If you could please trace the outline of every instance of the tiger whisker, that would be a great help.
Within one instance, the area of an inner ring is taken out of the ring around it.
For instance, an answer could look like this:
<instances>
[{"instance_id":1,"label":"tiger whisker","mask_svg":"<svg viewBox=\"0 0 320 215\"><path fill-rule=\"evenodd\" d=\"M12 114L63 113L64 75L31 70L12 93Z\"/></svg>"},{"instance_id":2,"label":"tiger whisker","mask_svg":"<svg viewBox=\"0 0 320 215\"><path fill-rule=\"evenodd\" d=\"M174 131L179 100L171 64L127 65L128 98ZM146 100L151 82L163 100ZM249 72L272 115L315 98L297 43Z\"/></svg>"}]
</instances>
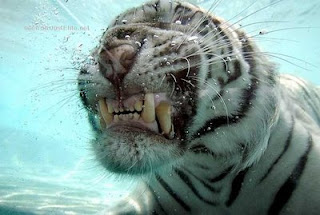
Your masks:
<instances>
[{"instance_id":1,"label":"tiger whisker","mask_svg":"<svg viewBox=\"0 0 320 215\"><path fill-rule=\"evenodd\" d=\"M203 21L204 20L209 17L210 12L212 9L212 8L217 6L222 0L216 0L207 11L204 15L202 18L201 16L201 18L196 25L196 27L192 29L191 30L190 32L186 33L186 36L181 43L177 46L176 50L178 50L180 47L187 39L188 38L194 33L201 24ZM213 5L216 4L215 6Z\"/></svg>"},{"instance_id":2,"label":"tiger whisker","mask_svg":"<svg viewBox=\"0 0 320 215\"><path fill-rule=\"evenodd\" d=\"M234 26L240 22L255 14L264 10L283 1L285 0L279 0L274 2L273 2L264 7L261 8L247 15L242 18L231 24L231 26L229 26L229 28Z\"/></svg>"},{"instance_id":3,"label":"tiger whisker","mask_svg":"<svg viewBox=\"0 0 320 215\"><path fill-rule=\"evenodd\" d=\"M229 125L229 112L226 104L221 94L212 86L204 79L199 78L199 77L194 76L190 76L188 77L196 81L202 81L200 82L207 86L214 91L219 98L222 103L223 103L225 111L226 111L227 124ZM189 84L194 87L198 88L198 89L202 90L203 89L199 87L195 85L194 85L185 79L180 79L183 81ZM209 98L212 104L212 106L214 106L214 102L211 96L206 92L205 93Z\"/></svg>"},{"instance_id":4,"label":"tiger whisker","mask_svg":"<svg viewBox=\"0 0 320 215\"><path fill-rule=\"evenodd\" d=\"M62 99L54 105L53 105L50 107L44 110L47 111L48 111L60 104L60 106L58 106L57 111L53 112L50 118L48 119L52 119L58 111L62 108L67 104L70 102L76 100L74 99L78 99L78 97L74 96L78 94L78 92L74 93Z\"/></svg>"}]
</instances>

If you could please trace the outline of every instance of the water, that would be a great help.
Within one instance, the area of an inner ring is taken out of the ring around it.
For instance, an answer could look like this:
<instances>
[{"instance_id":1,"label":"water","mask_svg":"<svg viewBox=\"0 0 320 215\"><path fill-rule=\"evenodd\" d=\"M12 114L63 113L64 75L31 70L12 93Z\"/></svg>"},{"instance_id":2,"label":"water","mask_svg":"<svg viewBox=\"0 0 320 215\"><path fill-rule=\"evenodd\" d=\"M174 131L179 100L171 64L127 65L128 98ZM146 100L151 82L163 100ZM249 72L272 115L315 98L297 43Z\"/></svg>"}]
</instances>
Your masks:
<instances>
[{"instance_id":1,"label":"water","mask_svg":"<svg viewBox=\"0 0 320 215\"><path fill-rule=\"evenodd\" d=\"M95 45L111 18L127 8L138 5L143 1L131 0L114 1L110 0L77 1L67 0L48 0L38 1L0 0L0 23L1 27L0 38L0 89L1 93L0 110L0 214L98 214L118 199L122 197L134 186L134 182L116 180L95 163L89 147L90 132L85 113L81 107L75 83L77 72L74 68ZM256 40L267 52L278 57L274 59L279 65L279 71L299 75L315 83L320 85L320 45L317 40L320 36L320 13L319 15L320 3L316 0L306 2L302 0L293 1L285 0L262 11L257 10L275 2L271 0L260 0L231 21L243 19L240 23L253 35L262 34ZM254 2L254 0L236 0L234 1L223 1L214 9L215 13L229 20ZM213 1L194 1L193 2L208 9ZM258 12L246 18L245 17L256 11ZM258 24L247 25L254 22Z\"/></svg>"}]
</instances>

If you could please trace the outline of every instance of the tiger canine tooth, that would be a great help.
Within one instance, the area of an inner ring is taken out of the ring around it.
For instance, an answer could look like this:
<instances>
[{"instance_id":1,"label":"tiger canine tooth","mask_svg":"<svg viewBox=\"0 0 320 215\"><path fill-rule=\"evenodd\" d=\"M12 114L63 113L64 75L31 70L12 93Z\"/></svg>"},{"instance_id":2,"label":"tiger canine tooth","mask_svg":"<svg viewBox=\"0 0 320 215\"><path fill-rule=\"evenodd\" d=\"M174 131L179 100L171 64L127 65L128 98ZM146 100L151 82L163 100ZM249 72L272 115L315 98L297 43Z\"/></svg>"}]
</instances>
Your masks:
<instances>
[{"instance_id":1,"label":"tiger canine tooth","mask_svg":"<svg viewBox=\"0 0 320 215\"><path fill-rule=\"evenodd\" d=\"M101 111L99 110L100 119L100 123L101 129L105 129L106 128L106 124L101 114Z\"/></svg>"},{"instance_id":2,"label":"tiger canine tooth","mask_svg":"<svg viewBox=\"0 0 320 215\"><path fill-rule=\"evenodd\" d=\"M154 97L153 93L147 93L145 96L144 107L142 112L141 115L142 118L145 122L150 123L155 121L155 112L154 101Z\"/></svg>"},{"instance_id":3,"label":"tiger canine tooth","mask_svg":"<svg viewBox=\"0 0 320 215\"><path fill-rule=\"evenodd\" d=\"M102 99L98 101L100 113L101 113L102 117L107 125L111 123L113 119L112 113L111 115L108 111L108 108L106 103L105 100Z\"/></svg>"},{"instance_id":4,"label":"tiger canine tooth","mask_svg":"<svg viewBox=\"0 0 320 215\"><path fill-rule=\"evenodd\" d=\"M171 139L173 139L175 134L174 129L173 123L171 126L171 130L169 134L168 133L168 138Z\"/></svg>"},{"instance_id":5,"label":"tiger canine tooth","mask_svg":"<svg viewBox=\"0 0 320 215\"><path fill-rule=\"evenodd\" d=\"M161 130L166 134L169 134L172 128L171 119L171 105L165 102L161 102L156 108L155 112L159 122Z\"/></svg>"},{"instance_id":6,"label":"tiger canine tooth","mask_svg":"<svg viewBox=\"0 0 320 215\"><path fill-rule=\"evenodd\" d=\"M134 109L138 111L141 111L142 109L142 101L137 101L134 106Z\"/></svg>"},{"instance_id":7,"label":"tiger canine tooth","mask_svg":"<svg viewBox=\"0 0 320 215\"><path fill-rule=\"evenodd\" d=\"M109 113L113 113L114 111L113 107L111 103L107 102L108 111Z\"/></svg>"}]
</instances>

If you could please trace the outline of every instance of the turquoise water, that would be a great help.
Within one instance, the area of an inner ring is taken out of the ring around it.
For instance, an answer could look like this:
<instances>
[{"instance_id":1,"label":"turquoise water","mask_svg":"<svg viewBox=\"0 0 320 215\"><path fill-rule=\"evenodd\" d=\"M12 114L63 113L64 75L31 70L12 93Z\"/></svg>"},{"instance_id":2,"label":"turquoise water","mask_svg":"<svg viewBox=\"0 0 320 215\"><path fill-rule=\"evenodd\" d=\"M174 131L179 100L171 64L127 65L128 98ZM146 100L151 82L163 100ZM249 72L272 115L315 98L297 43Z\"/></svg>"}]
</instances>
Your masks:
<instances>
[{"instance_id":1,"label":"turquoise water","mask_svg":"<svg viewBox=\"0 0 320 215\"><path fill-rule=\"evenodd\" d=\"M134 181L127 180L119 181L100 167L94 160L90 151L89 142L91 136L85 113L81 106L76 88L77 67L85 55L93 48L112 17L127 8L141 4L144 1L130 0L115 1L111 0L76 1L68 0L44 0L40 1L0 0L0 81L0 120L0 214L98 214L104 211L106 207L125 195L134 185ZM289 72L302 77L320 85L320 44L318 40L320 36L320 3L316 0L305 1L301 0L292 1L286 0L260 11L258 10L276 2L272 0L243 0L223 1L213 10L216 14L234 22L241 20L238 24L245 26L247 31L254 35L260 32L267 33L256 37L258 43L267 52L275 56L274 60L278 65L280 72ZM214 1L207 0L199 1L191 1L207 9Z\"/></svg>"}]
</instances>

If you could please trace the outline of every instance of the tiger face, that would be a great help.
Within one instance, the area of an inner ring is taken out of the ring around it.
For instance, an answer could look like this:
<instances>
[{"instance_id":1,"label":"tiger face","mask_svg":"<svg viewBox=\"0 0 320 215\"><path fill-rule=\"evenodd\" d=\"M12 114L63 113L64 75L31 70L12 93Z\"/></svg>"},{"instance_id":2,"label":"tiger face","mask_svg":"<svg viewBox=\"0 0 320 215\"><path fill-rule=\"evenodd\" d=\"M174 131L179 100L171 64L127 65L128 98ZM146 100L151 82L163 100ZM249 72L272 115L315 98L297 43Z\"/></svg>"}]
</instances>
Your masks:
<instances>
[{"instance_id":1,"label":"tiger face","mask_svg":"<svg viewBox=\"0 0 320 215\"><path fill-rule=\"evenodd\" d=\"M249 165L259 158L267 144L266 141L276 115L276 100L272 66L258 53L257 49L246 35L224 21L190 4L173 1L158 0L150 2L119 15L110 25L103 35L98 45L92 52L79 75L79 89L83 104L87 107L91 124L95 132L95 139L92 144L95 154L103 166L113 172L121 174L144 174L181 164L192 158L192 153L210 152L215 156L223 155L226 159L230 158L241 166Z\"/></svg>"}]
</instances>

